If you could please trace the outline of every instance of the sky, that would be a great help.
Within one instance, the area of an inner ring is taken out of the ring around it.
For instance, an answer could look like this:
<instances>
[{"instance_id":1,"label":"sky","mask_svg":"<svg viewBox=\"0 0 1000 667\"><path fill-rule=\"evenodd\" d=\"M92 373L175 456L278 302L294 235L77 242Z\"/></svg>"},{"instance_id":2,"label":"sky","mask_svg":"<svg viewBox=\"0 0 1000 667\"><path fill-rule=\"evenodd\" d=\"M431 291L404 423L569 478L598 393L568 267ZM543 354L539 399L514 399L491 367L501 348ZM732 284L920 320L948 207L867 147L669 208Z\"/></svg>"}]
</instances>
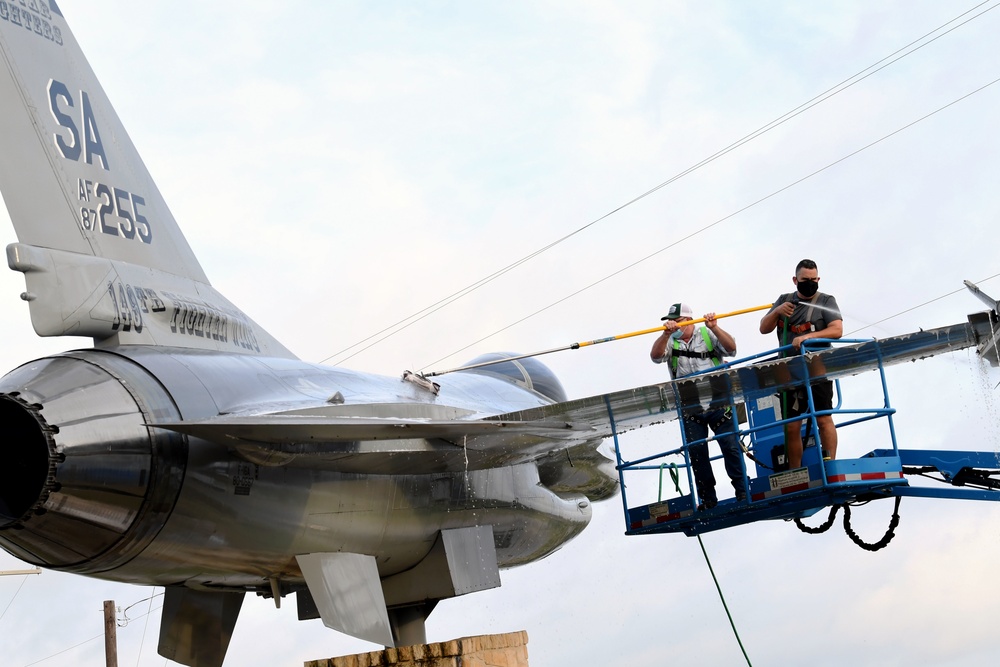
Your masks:
<instances>
[{"instance_id":1,"label":"sky","mask_svg":"<svg viewBox=\"0 0 1000 667\"><path fill-rule=\"evenodd\" d=\"M672 302L687 300L698 314L759 306L790 290L795 263L808 256L819 263L821 290L837 296L849 337L881 337L963 322L984 306L962 288L965 279L1000 297L997 107L1000 103L996 2L881 1L767 2L289 2L61 0L60 7L213 285L303 359L387 375L452 368L488 351L532 352L656 326ZM838 526L819 536L804 535L788 522L765 522L708 534L702 540L750 660L757 664L969 665L996 662L996 618L1000 612L1000 507L987 503L904 498L894 542L875 554L860 550ZM698 542L682 536L625 537L621 502L596 503L593 522L580 536L540 562L502 572L502 588L441 602L427 623L429 641L526 629L531 665L744 663ZM27 577L0 577L0 639L5 665L103 665L102 602L112 598L132 619L118 631L120 665L170 665L155 650L162 591L44 571ZM900 448L1000 451L997 393L1000 373L965 351L890 369L887 377ZM248 595L225 664L287 665L378 648L297 618L291 597L282 607ZM647 336L545 356L573 399L663 381L667 370L649 362ZM22 275L0 273L0 371L89 341L37 338L30 327ZM559 244L384 340L377 333L571 234ZM744 355L774 347L752 313L723 320ZM883 536L893 508L883 501L854 509L854 530L871 542ZM675 442L676 424L627 434L619 444L628 453ZM841 458L888 446L885 434L840 434ZM845 402L873 397L870 376L844 383ZM823 96L861 72L871 73L827 99ZM0 242L16 241L2 211ZM3 554L0 569L25 567ZM933 32L919 50L899 50Z\"/></svg>"}]
</instances>

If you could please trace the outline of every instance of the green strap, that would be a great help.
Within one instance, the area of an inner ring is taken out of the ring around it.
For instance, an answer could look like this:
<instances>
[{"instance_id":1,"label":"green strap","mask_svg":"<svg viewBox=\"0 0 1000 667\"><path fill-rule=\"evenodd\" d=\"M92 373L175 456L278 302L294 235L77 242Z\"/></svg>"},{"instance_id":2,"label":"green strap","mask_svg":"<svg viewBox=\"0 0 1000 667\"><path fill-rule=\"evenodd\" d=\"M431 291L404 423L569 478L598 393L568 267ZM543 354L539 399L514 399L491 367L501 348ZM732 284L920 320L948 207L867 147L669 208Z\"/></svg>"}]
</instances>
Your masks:
<instances>
[{"instance_id":1,"label":"green strap","mask_svg":"<svg viewBox=\"0 0 1000 667\"><path fill-rule=\"evenodd\" d=\"M657 502L662 501L663 471L665 467L669 469L669 474L677 492L679 495L683 495L679 482L679 475L676 463L664 463L660 465L659 474L659 489Z\"/></svg>"},{"instance_id":2,"label":"green strap","mask_svg":"<svg viewBox=\"0 0 1000 667\"><path fill-rule=\"evenodd\" d=\"M706 327L700 327L699 331L705 343L707 352L711 353L715 352L711 337ZM678 360L678 355L674 354L671 357L671 369L674 375L676 375ZM721 365L721 357L717 354L713 354L710 358L714 366L717 367ZM673 337L673 348L675 352L680 349L679 338Z\"/></svg>"},{"instance_id":3,"label":"green strap","mask_svg":"<svg viewBox=\"0 0 1000 667\"><path fill-rule=\"evenodd\" d=\"M707 327L701 327L700 331L706 346L707 351L711 353L715 351ZM715 367L721 365L721 360L718 355L713 355L711 359Z\"/></svg>"},{"instance_id":4,"label":"green strap","mask_svg":"<svg viewBox=\"0 0 1000 667\"><path fill-rule=\"evenodd\" d=\"M780 418L783 419L787 418L788 412L787 408L788 396L788 388L779 393L781 394L782 412ZM787 345L788 328L789 324L789 319L786 315L783 319L784 326L782 327L781 346ZM788 423L782 427L782 439L786 465L788 465L788 458L787 439L785 434Z\"/></svg>"}]
</instances>

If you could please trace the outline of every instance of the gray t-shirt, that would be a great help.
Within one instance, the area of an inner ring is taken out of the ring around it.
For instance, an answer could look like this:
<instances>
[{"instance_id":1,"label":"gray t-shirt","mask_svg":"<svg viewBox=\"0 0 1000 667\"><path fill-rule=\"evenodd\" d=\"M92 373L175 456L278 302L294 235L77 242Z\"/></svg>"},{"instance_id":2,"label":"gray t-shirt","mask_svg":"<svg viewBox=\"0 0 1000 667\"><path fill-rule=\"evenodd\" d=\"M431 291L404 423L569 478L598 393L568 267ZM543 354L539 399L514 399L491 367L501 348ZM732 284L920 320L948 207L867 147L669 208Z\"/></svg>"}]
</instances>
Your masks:
<instances>
[{"instance_id":1,"label":"gray t-shirt","mask_svg":"<svg viewBox=\"0 0 1000 667\"><path fill-rule=\"evenodd\" d=\"M810 299L806 300L798 296L797 292L780 295L773 305L772 310L783 303L794 300L798 304L794 312L788 319L788 332L785 334L785 318L778 318L776 333L778 337L779 345L789 345L794 337L813 331L820 331L828 327L830 323L843 319L834 296L818 292Z\"/></svg>"}]
</instances>

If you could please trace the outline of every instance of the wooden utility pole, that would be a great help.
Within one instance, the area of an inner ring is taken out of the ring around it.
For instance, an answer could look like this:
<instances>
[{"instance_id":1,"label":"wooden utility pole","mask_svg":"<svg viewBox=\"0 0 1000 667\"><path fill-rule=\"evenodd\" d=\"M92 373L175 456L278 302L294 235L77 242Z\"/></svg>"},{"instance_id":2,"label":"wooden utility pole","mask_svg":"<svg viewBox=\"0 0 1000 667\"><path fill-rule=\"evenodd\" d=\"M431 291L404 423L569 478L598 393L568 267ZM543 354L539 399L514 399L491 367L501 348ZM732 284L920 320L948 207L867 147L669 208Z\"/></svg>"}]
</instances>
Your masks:
<instances>
[{"instance_id":1,"label":"wooden utility pole","mask_svg":"<svg viewBox=\"0 0 1000 667\"><path fill-rule=\"evenodd\" d=\"M118 667L117 654L116 629L116 621L115 604L113 600L105 600L104 605L105 645L106 661L106 667Z\"/></svg>"}]
</instances>

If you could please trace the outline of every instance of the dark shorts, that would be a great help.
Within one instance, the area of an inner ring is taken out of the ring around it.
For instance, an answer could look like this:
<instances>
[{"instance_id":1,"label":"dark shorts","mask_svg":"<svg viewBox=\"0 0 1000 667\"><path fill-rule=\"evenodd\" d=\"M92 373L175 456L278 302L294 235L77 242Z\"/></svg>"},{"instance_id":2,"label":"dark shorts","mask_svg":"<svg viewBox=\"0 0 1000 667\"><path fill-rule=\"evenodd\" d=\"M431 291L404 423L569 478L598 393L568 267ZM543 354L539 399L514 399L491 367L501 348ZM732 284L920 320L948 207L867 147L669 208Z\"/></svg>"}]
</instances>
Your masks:
<instances>
[{"instance_id":1,"label":"dark shorts","mask_svg":"<svg viewBox=\"0 0 1000 667\"><path fill-rule=\"evenodd\" d=\"M808 411L808 399L805 385L782 393L781 397L783 412L786 418L798 416ZM814 406L817 411L830 410L833 406L833 383L830 379L812 383L812 390Z\"/></svg>"}]
</instances>

